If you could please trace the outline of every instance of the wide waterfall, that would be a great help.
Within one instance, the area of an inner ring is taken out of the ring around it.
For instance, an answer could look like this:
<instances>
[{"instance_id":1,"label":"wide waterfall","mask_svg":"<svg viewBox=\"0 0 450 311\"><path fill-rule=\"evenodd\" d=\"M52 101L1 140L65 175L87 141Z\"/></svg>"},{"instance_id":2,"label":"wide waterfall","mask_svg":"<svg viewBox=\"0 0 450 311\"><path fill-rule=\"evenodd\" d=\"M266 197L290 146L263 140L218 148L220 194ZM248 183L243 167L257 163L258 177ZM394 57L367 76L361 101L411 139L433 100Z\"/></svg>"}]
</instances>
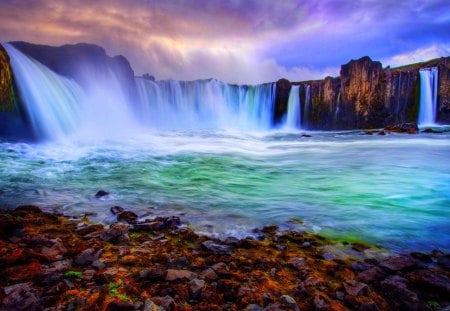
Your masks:
<instances>
[{"instance_id":1,"label":"wide waterfall","mask_svg":"<svg viewBox=\"0 0 450 311\"><path fill-rule=\"evenodd\" d=\"M420 75L420 104L418 121L418 125L421 126L434 125L436 120L437 104L438 71L434 66L433 68L428 68L420 69L419 73Z\"/></svg>"},{"instance_id":2,"label":"wide waterfall","mask_svg":"<svg viewBox=\"0 0 450 311\"><path fill-rule=\"evenodd\" d=\"M135 78L138 96L132 100L124 93L119 76L110 69L100 75L95 68L88 69L83 67L84 78L82 84L54 72L42 64L19 51L10 44L4 44L10 58L13 71L19 89L20 97L28 121L38 139L43 140L59 139L70 135L79 138L105 138L131 136L143 127L158 129L210 129L245 130L267 130L272 128L275 93L275 83L270 83L252 86L227 84L216 80L178 81L173 80L157 81ZM86 71L91 70L92 74Z\"/></svg>"},{"instance_id":3,"label":"wide waterfall","mask_svg":"<svg viewBox=\"0 0 450 311\"><path fill-rule=\"evenodd\" d=\"M300 86L294 84L291 88L288 101L288 107L286 120L285 127L291 129L300 128L301 126L301 118L300 95Z\"/></svg>"},{"instance_id":4,"label":"wide waterfall","mask_svg":"<svg viewBox=\"0 0 450 311\"><path fill-rule=\"evenodd\" d=\"M56 74L40 63L28 57L9 44L3 44L10 57L11 64L20 94L27 116L36 136L41 139L52 139L61 137L73 130L78 121L80 111L78 103L82 98L82 91L78 85L73 81Z\"/></svg>"},{"instance_id":5,"label":"wide waterfall","mask_svg":"<svg viewBox=\"0 0 450 311\"><path fill-rule=\"evenodd\" d=\"M196 129L200 128L219 129L242 129L267 130L272 126L275 85L271 83L253 86L240 86L226 84L216 80L182 81L169 80L161 81L153 81L140 78L136 78L140 100L141 122L152 127L177 129L184 128Z\"/></svg>"}]
</instances>

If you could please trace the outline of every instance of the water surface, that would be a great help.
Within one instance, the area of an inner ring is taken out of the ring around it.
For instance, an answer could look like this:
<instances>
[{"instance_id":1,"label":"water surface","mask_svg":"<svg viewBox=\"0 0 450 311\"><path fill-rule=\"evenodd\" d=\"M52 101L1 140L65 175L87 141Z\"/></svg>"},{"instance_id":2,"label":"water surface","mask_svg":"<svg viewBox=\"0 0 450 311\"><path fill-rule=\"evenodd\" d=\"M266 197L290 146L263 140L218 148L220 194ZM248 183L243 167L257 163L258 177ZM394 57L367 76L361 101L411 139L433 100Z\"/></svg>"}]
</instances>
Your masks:
<instances>
[{"instance_id":1,"label":"water surface","mask_svg":"<svg viewBox=\"0 0 450 311\"><path fill-rule=\"evenodd\" d=\"M304 137L302 133L271 132L267 133L249 133L201 131L192 131L151 133L115 140L78 140L74 137L67 142L54 142L46 144L0 143L0 201L3 206L14 207L20 204L34 204L70 215L95 213L94 219L108 223L114 220L108 209L116 204L134 211L141 216L165 214L180 214L198 231L223 237L230 235L247 236L253 228L269 224L280 224L283 228L298 226L299 220L303 221L301 227L335 238L360 239L397 251L417 249L427 251L438 248L450 252L450 134L363 136L358 132L328 133L310 133L313 137ZM111 192L110 196L100 201L93 195L101 189Z\"/></svg>"}]
</instances>

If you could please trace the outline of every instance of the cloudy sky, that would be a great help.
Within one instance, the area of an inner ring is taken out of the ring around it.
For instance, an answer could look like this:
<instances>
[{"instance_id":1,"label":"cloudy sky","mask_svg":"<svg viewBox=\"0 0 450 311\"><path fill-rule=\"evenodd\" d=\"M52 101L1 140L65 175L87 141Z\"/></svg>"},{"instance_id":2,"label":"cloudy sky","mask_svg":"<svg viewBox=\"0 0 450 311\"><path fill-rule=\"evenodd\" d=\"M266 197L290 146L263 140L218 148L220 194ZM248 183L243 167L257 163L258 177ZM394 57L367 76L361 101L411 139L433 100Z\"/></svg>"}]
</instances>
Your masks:
<instances>
[{"instance_id":1,"label":"cloudy sky","mask_svg":"<svg viewBox=\"0 0 450 311\"><path fill-rule=\"evenodd\" d=\"M227 82L240 83L257 83L277 80L282 77L297 81L338 75L340 65L350 60L366 55L387 65L395 66L450 55L450 0L284 0L80 0L72 1L50 0L0 0L0 42L22 40L35 43L55 45L83 42L95 43L103 46L110 55L122 54L129 59L137 75L148 72L160 79L171 78L187 80L213 77Z\"/></svg>"}]
</instances>

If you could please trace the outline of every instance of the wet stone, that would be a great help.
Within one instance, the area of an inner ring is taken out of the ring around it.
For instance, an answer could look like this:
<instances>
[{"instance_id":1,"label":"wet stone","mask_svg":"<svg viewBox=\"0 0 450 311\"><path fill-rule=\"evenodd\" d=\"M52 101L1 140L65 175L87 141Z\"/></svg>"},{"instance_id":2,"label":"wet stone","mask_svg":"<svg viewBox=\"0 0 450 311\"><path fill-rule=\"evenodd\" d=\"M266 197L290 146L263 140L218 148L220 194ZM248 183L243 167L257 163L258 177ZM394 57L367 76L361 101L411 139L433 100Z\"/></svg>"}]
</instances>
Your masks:
<instances>
[{"instance_id":1,"label":"wet stone","mask_svg":"<svg viewBox=\"0 0 450 311\"><path fill-rule=\"evenodd\" d=\"M92 263L98 259L99 258L102 251L103 250L100 250L96 251L95 249L91 248L89 248L80 253L75 260L75 264L79 265L80 266L84 266Z\"/></svg>"},{"instance_id":2,"label":"wet stone","mask_svg":"<svg viewBox=\"0 0 450 311\"><path fill-rule=\"evenodd\" d=\"M131 224L135 223L138 217L134 212L128 211L124 211L118 214L117 215L117 220L122 222L126 222Z\"/></svg>"},{"instance_id":3,"label":"wet stone","mask_svg":"<svg viewBox=\"0 0 450 311\"><path fill-rule=\"evenodd\" d=\"M196 278L197 275L191 271L185 270L168 269L167 271L166 278L165 276L166 281L174 281L182 279L186 279L191 280L195 278Z\"/></svg>"},{"instance_id":4,"label":"wet stone","mask_svg":"<svg viewBox=\"0 0 450 311\"><path fill-rule=\"evenodd\" d=\"M218 244L210 240L203 242L201 245L204 249L213 252L214 254L221 255L231 255L231 248L229 247L231 246Z\"/></svg>"},{"instance_id":5,"label":"wet stone","mask_svg":"<svg viewBox=\"0 0 450 311\"><path fill-rule=\"evenodd\" d=\"M352 281L344 282L343 284L344 288L348 295L352 296L356 296L365 295L368 293L368 288L367 284L355 281L356 280L350 280Z\"/></svg>"},{"instance_id":6,"label":"wet stone","mask_svg":"<svg viewBox=\"0 0 450 311\"><path fill-rule=\"evenodd\" d=\"M99 190L95 195L95 196L97 199L108 196L110 193L107 192L103 190Z\"/></svg>"},{"instance_id":7,"label":"wet stone","mask_svg":"<svg viewBox=\"0 0 450 311\"><path fill-rule=\"evenodd\" d=\"M378 267L373 267L373 268L366 270L362 272L357 275L357 280L364 283L370 283L374 281L383 279L386 275L383 270Z\"/></svg>"},{"instance_id":8,"label":"wet stone","mask_svg":"<svg viewBox=\"0 0 450 311\"><path fill-rule=\"evenodd\" d=\"M124 209L122 207L118 206L112 206L110 210L112 214L117 215L120 213L124 212Z\"/></svg>"},{"instance_id":9,"label":"wet stone","mask_svg":"<svg viewBox=\"0 0 450 311\"><path fill-rule=\"evenodd\" d=\"M434 291L439 292L450 297L450 279L443 274L434 272L429 270L419 270L411 273L407 275L408 279L417 287L425 291Z\"/></svg>"},{"instance_id":10,"label":"wet stone","mask_svg":"<svg viewBox=\"0 0 450 311\"><path fill-rule=\"evenodd\" d=\"M299 308L295 300L295 299L288 295L283 295L280 297L280 301L282 305L290 309L297 310L299 310Z\"/></svg>"},{"instance_id":11,"label":"wet stone","mask_svg":"<svg viewBox=\"0 0 450 311\"><path fill-rule=\"evenodd\" d=\"M380 263L380 266L386 269L394 272L397 271L402 271L410 269L416 266L416 261L415 263L414 259L409 256L403 255L395 255L397 256L392 256L384 260Z\"/></svg>"},{"instance_id":12,"label":"wet stone","mask_svg":"<svg viewBox=\"0 0 450 311\"><path fill-rule=\"evenodd\" d=\"M219 278L215 271L211 268L207 268L206 270L202 271L199 277L202 279L205 279L210 281L217 280Z\"/></svg>"},{"instance_id":13,"label":"wet stone","mask_svg":"<svg viewBox=\"0 0 450 311\"><path fill-rule=\"evenodd\" d=\"M403 308L407 310L420 310L420 303L418 295L414 292L409 289L407 285L407 280L401 277L397 276L390 276L385 280L380 283L382 289L393 301L398 307Z\"/></svg>"}]
</instances>

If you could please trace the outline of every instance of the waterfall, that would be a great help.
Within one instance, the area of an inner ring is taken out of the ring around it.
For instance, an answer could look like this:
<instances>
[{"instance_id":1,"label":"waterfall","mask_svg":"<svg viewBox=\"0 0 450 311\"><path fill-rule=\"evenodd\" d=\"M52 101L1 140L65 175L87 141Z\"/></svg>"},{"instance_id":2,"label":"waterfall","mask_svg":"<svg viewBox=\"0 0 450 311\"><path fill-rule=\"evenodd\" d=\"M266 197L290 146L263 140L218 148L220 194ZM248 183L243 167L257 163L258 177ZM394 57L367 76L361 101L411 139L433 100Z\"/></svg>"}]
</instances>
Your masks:
<instances>
[{"instance_id":1,"label":"waterfall","mask_svg":"<svg viewBox=\"0 0 450 311\"><path fill-rule=\"evenodd\" d=\"M335 111L334 120L335 124L337 124L339 116L340 110L340 101L341 93L339 92L337 96L336 102L336 106Z\"/></svg>"},{"instance_id":2,"label":"waterfall","mask_svg":"<svg viewBox=\"0 0 450 311\"><path fill-rule=\"evenodd\" d=\"M83 84L79 84L73 80L55 73L47 67L19 51L9 44L4 44L10 58L14 76L17 83L22 106L26 114L26 120L30 125L36 137L41 140L50 140L63 138L69 135L79 139L129 137L147 127L154 129L219 129L242 130L269 130L273 125L273 118L276 84L272 83L251 86L227 84L216 80L180 81L171 80L157 81L136 78L137 100L132 100L124 93L120 76L114 72L113 68L108 68L99 76L95 68L80 68L83 72Z\"/></svg>"},{"instance_id":3,"label":"waterfall","mask_svg":"<svg viewBox=\"0 0 450 311\"><path fill-rule=\"evenodd\" d=\"M275 84L271 83L253 86L241 86L228 84L215 80L183 81L167 80L154 82L141 78L136 78L140 100L141 120L145 125L158 128L231 129L246 129L265 130L270 129L272 125Z\"/></svg>"},{"instance_id":4,"label":"waterfall","mask_svg":"<svg viewBox=\"0 0 450 311\"><path fill-rule=\"evenodd\" d=\"M74 129L79 117L80 111L78 104L83 95L81 88L72 80L63 77L57 74L38 62L28 57L9 44L2 44L8 53L13 72L28 119L35 134L39 139L52 139L61 138Z\"/></svg>"},{"instance_id":5,"label":"waterfall","mask_svg":"<svg viewBox=\"0 0 450 311\"><path fill-rule=\"evenodd\" d=\"M287 115L286 120L285 127L288 128L292 129L301 128L301 119L300 94L300 86L298 85L292 85L289 95L288 102Z\"/></svg>"},{"instance_id":6,"label":"waterfall","mask_svg":"<svg viewBox=\"0 0 450 311\"><path fill-rule=\"evenodd\" d=\"M437 102L437 96L438 74L437 67L429 68L420 69L419 73L420 75L420 105L419 110L418 125L421 126L434 125L436 120Z\"/></svg>"}]
</instances>

